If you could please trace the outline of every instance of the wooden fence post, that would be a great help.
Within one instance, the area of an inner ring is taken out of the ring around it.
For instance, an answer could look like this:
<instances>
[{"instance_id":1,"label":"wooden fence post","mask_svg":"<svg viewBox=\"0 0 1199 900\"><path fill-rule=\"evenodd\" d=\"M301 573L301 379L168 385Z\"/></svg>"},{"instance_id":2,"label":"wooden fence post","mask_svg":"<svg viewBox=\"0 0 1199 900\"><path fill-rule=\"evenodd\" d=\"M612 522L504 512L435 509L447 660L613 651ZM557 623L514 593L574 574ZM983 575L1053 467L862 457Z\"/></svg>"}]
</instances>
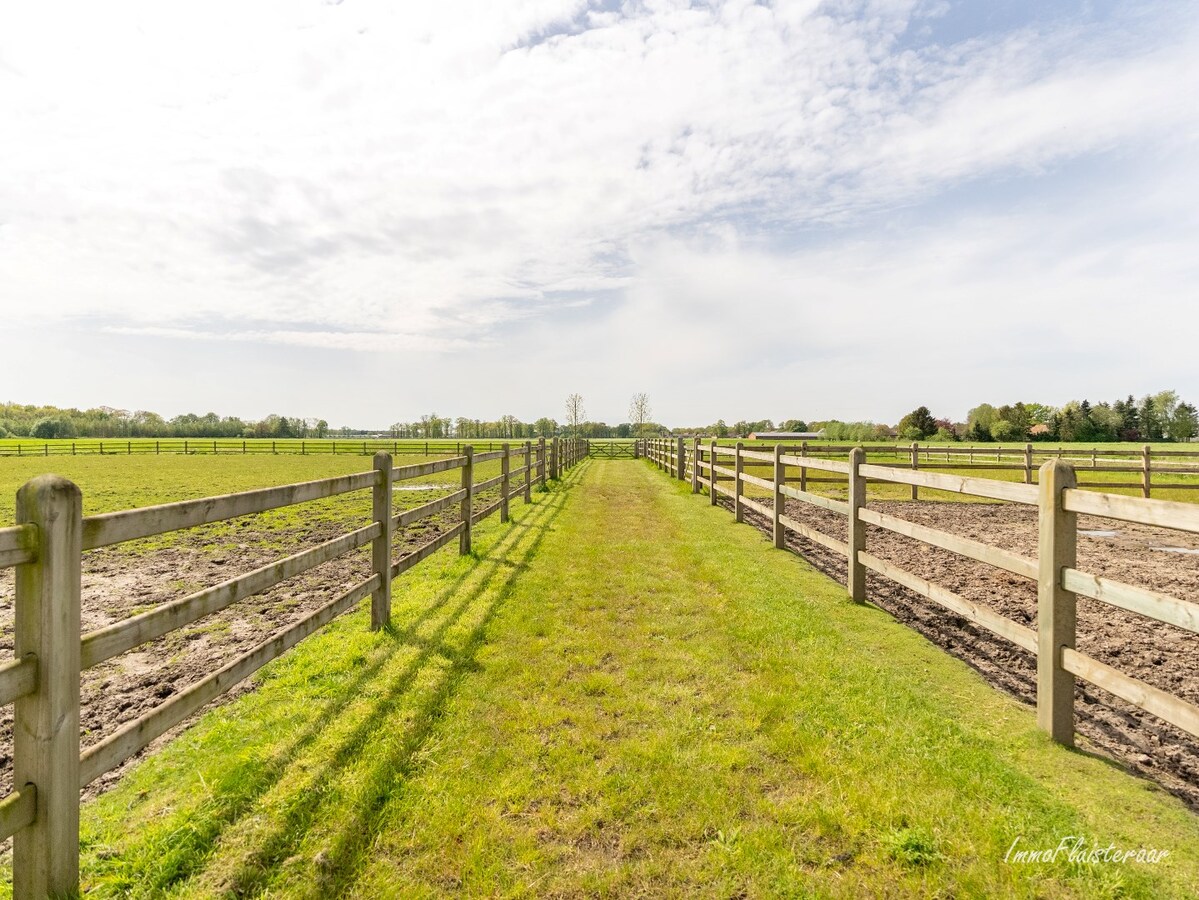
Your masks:
<instances>
[{"instance_id":1,"label":"wooden fence post","mask_svg":"<svg viewBox=\"0 0 1199 900\"><path fill-rule=\"evenodd\" d=\"M460 537L460 555L470 554L472 548L473 504L473 446L468 445L463 448L465 460L462 470L461 488L467 493L461 502L460 515L463 526L463 530Z\"/></svg>"},{"instance_id":2,"label":"wooden fence post","mask_svg":"<svg viewBox=\"0 0 1199 900\"><path fill-rule=\"evenodd\" d=\"M850 450L849 463L848 500L849 504L847 589L851 600L857 603L864 603L866 599L865 568L859 556L866 548L866 523L861 520L858 513L866 504L866 479L860 475L860 466L865 460L865 450L859 446Z\"/></svg>"},{"instance_id":3,"label":"wooden fence post","mask_svg":"<svg viewBox=\"0 0 1199 900\"><path fill-rule=\"evenodd\" d=\"M502 477L501 488L500 522L506 524L509 520L510 466L511 452L509 442L502 443L501 472Z\"/></svg>"},{"instance_id":4,"label":"wooden fence post","mask_svg":"<svg viewBox=\"0 0 1199 900\"><path fill-rule=\"evenodd\" d=\"M539 437L538 441L537 460L537 479L539 483L544 485L545 481L546 467L546 445L544 437Z\"/></svg>"},{"instance_id":5,"label":"wooden fence post","mask_svg":"<svg viewBox=\"0 0 1199 900\"><path fill-rule=\"evenodd\" d=\"M1076 486L1075 472L1070 464L1054 459L1045 463L1039 470L1039 541L1037 679L1037 725L1059 743L1072 747L1074 738L1074 675L1062 668L1061 649L1074 647L1076 627L1076 599L1074 594L1062 588L1062 572L1065 567L1073 568L1076 563L1077 515L1062 508L1063 491Z\"/></svg>"},{"instance_id":6,"label":"wooden fence post","mask_svg":"<svg viewBox=\"0 0 1199 900\"><path fill-rule=\"evenodd\" d=\"M685 443L685 438L679 436L676 440L676 478L681 481L686 480L686 466Z\"/></svg>"},{"instance_id":7,"label":"wooden fence post","mask_svg":"<svg viewBox=\"0 0 1199 900\"><path fill-rule=\"evenodd\" d=\"M743 491L743 484L742 477L744 462L742 454L745 444L741 441L737 441L735 445L735 453L734 466L735 474L734 497L734 514L736 523L744 522L744 510L742 501Z\"/></svg>"},{"instance_id":8,"label":"wooden fence post","mask_svg":"<svg viewBox=\"0 0 1199 900\"><path fill-rule=\"evenodd\" d=\"M640 458L640 439L635 438L633 444L633 458L636 460Z\"/></svg>"},{"instance_id":9,"label":"wooden fence post","mask_svg":"<svg viewBox=\"0 0 1199 900\"><path fill-rule=\"evenodd\" d=\"M381 450L374 455L373 466L380 476L373 489L373 519L382 529L381 534L372 541L372 571L380 577L380 586L372 595L371 630L383 629L390 622L391 602L391 551L394 533L392 517L393 483L391 455Z\"/></svg>"},{"instance_id":10,"label":"wooden fence post","mask_svg":"<svg viewBox=\"0 0 1199 900\"><path fill-rule=\"evenodd\" d=\"M913 442L911 446L911 469L916 470L919 468L919 446L918 442ZM918 486L912 484L911 489L911 500L918 500Z\"/></svg>"},{"instance_id":11,"label":"wooden fence post","mask_svg":"<svg viewBox=\"0 0 1199 900\"><path fill-rule=\"evenodd\" d=\"M807 466L801 466L800 471L800 477L799 490L807 492ZM801 457L806 457L808 454L808 444L806 440L801 443Z\"/></svg>"},{"instance_id":12,"label":"wooden fence post","mask_svg":"<svg viewBox=\"0 0 1199 900\"><path fill-rule=\"evenodd\" d=\"M526 504L531 503L531 491L533 476L532 441L526 441L524 445L524 465L525 469L524 486L524 501Z\"/></svg>"},{"instance_id":13,"label":"wooden fence post","mask_svg":"<svg viewBox=\"0 0 1199 900\"><path fill-rule=\"evenodd\" d=\"M1142 454L1143 460L1142 485L1142 493L1145 498L1151 498L1151 447L1147 443L1143 448Z\"/></svg>"},{"instance_id":14,"label":"wooden fence post","mask_svg":"<svg viewBox=\"0 0 1199 900\"><path fill-rule=\"evenodd\" d=\"M1031 443L1026 443L1024 454L1024 484L1033 484L1033 452Z\"/></svg>"},{"instance_id":15,"label":"wooden fence post","mask_svg":"<svg viewBox=\"0 0 1199 900\"><path fill-rule=\"evenodd\" d=\"M785 472L781 459L783 446L776 444L774 450L773 485L773 544L775 548L781 549L785 548L785 534L781 519L784 509L784 496L782 492L782 486L784 482Z\"/></svg>"},{"instance_id":16,"label":"wooden fence post","mask_svg":"<svg viewBox=\"0 0 1199 900\"><path fill-rule=\"evenodd\" d=\"M696 494L700 493L700 477L699 473L700 469L699 463L700 455L701 440L698 436L693 439L692 456L692 468L691 472L692 486L692 493Z\"/></svg>"},{"instance_id":17,"label":"wooden fence post","mask_svg":"<svg viewBox=\"0 0 1199 900\"><path fill-rule=\"evenodd\" d=\"M717 489L716 452L717 440L712 437L709 447L709 483L710 505L717 506Z\"/></svg>"},{"instance_id":18,"label":"wooden fence post","mask_svg":"<svg viewBox=\"0 0 1199 900\"><path fill-rule=\"evenodd\" d=\"M38 663L37 690L14 702L13 785L21 790L32 784L36 793L36 820L15 833L13 848L13 892L16 897L76 896L79 888L80 672L82 521L81 491L73 483L54 475L41 475L26 483L16 494L16 519L19 524L32 523L38 527L38 559L16 567L14 657L36 656Z\"/></svg>"}]
</instances>

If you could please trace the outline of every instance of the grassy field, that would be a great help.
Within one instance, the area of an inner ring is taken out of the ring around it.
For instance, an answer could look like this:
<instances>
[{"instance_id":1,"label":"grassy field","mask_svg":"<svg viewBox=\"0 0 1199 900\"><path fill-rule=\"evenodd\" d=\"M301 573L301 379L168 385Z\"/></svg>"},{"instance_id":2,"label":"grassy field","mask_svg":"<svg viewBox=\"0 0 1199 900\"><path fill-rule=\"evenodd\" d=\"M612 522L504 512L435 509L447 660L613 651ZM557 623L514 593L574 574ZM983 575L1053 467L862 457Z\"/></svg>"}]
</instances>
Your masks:
<instances>
[{"instance_id":1,"label":"grassy field","mask_svg":"<svg viewBox=\"0 0 1199 900\"><path fill-rule=\"evenodd\" d=\"M504 526L491 519L477 531L475 559L440 553L397 583L395 630L371 634L362 611L345 617L260 673L257 690L212 713L84 810L85 886L97 897L541 895L1191 897L1199 880L1199 820L1171 797L1096 757L1051 745L1034 727L1032 712L988 688L975 673L876 609L847 604L842 589L663 477L644 463L590 461ZM1094 847L1169 849L1160 864L1004 861L1009 849L1051 849L1075 834Z\"/></svg>"}]
</instances>

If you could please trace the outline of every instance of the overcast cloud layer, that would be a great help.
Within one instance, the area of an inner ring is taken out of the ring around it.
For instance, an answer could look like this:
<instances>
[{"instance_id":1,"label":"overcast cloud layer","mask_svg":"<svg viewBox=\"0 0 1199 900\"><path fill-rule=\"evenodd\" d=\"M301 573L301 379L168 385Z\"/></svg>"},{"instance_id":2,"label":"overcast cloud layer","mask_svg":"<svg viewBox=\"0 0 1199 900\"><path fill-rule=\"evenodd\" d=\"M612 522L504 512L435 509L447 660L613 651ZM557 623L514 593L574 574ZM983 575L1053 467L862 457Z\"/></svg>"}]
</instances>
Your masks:
<instances>
[{"instance_id":1,"label":"overcast cloud layer","mask_svg":"<svg viewBox=\"0 0 1199 900\"><path fill-rule=\"evenodd\" d=\"M590 416L620 422L633 391L648 391L658 418L680 424L753 416L894 420L920 402L954 418L979 401L1095 399L1172 387L1198 400L1196 277L1199 272L1199 7L1192 3L966 2L585 3L572 0L419 4L286 2L4 4L0 20L0 400L258 415L276 411L375 427L430 411L479 417L561 415L565 393L582 392Z\"/></svg>"}]
</instances>

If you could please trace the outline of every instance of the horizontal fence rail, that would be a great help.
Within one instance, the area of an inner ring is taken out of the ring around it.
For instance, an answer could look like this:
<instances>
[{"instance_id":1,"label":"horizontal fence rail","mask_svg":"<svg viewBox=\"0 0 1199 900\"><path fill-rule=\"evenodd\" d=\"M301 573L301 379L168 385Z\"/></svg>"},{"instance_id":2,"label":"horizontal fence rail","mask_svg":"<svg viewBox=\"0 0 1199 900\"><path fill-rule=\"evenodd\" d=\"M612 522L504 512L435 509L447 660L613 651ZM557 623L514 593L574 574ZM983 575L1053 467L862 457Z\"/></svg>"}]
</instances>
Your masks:
<instances>
[{"instance_id":1,"label":"horizontal fence rail","mask_svg":"<svg viewBox=\"0 0 1199 900\"><path fill-rule=\"evenodd\" d=\"M82 496L75 484L53 475L37 476L17 494L17 526L0 529L0 568L16 568L14 657L0 664L0 704L14 704L13 790L0 801L0 840L13 837L13 895L21 900L79 893L79 789L116 767L305 638L371 596L371 628L383 628L391 619L391 581L457 539L462 555L470 552L473 526L498 511L506 523L512 498L530 502L532 491L587 457L587 441L574 438L492 445L478 455L471 444L456 445L451 457L397 468L389 451L376 451L373 470L341 477L87 517L82 516ZM373 494L370 523L247 573L85 634L81 633L81 570L84 551L367 489ZM372 574L288 627L80 753L80 674L85 670L367 545L372 547ZM393 490L396 483L452 470L461 472L461 487L413 509L393 512ZM431 541L393 561L396 530L441 512L458 508L458 522ZM500 461L501 475L477 481L475 464ZM499 487L499 499L480 510L473 508L476 494Z\"/></svg>"},{"instance_id":2,"label":"horizontal fence rail","mask_svg":"<svg viewBox=\"0 0 1199 900\"><path fill-rule=\"evenodd\" d=\"M1021 483L919 470L926 457L917 460L915 444L907 467L867 463L864 448L845 448L849 461L812 457L807 446L778 445L769 450L747 449L742 441L728 448L711 439L643 439L638 453L671 477L690 481L693 494L706 491L714 506L719 495L731 499L735 521L742 521L746 508L770 521L775 547L784 547L788 530L846 558L847 591L854 602L866 601L865 572L871 570L1036 656L1038 725L1060 743L1073 745L1075 732L1074 687L1078 677L1199 738L1199 707L1075 650L1076 599L1078 595L1192 632L1199 632L1199 603L1084 572L1077 569L1077 515L1084 514L1199 534L1199 505L1080 490L1074 461L1054 454ZM1039 540L1037 559L867 508L866 483L910 485L914 499L918 487L1037 507ZM1008 619L993 610L867 552L866 525L881 528L1034 581L1039 586L1036 629ZM841 542L785 515L784 498L793 498L846 518L849 542ZM846 490L847 502L807 492L808 470L842 475L828 480ZM744 496L747 485L769 492L771 499L762 501ZM769 474L748 474L746 467L769 468ZM949 448L935 452L963 455L969 450ZM1025 467L1032 458L1027 445L1022 456ZM1094 457L1128 451L1094 451Z\"/></svg>"}]
</instances>

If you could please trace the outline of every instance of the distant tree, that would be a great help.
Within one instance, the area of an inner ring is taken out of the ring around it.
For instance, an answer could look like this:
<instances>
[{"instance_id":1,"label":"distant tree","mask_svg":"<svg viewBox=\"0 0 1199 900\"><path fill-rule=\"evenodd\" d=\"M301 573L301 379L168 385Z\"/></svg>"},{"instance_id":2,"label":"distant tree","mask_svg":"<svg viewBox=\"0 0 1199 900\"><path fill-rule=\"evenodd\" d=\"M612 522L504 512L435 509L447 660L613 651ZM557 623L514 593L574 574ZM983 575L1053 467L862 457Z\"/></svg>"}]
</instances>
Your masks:
<instances>
[{"instance_id":1,"label":"distant tree","mask_svg":"<svg viewBox=\"0 0 1199 900\"><path fill-rule=\"evenodd\" d=\"M1189 403L1184 402L1177 405L1170 420L1169 433L1171 440L1178 441L1187 441L1199 434L1199 415L1195 406Z\"/></svg>"},{"instance_id":2,"label":"distant tree","mask_svg":"<svg viewBox=\"0 0 1199 900\"><path fill-rule=\"evenodd\" d=\"M785 432L804 432L808 430L808 426L805 421L797 419L791 419L783 421L779 428Z\"/></svg>"},{"instance_id":3,"label":"distant tree","mask_svg":"<svg viewBox=\"0 0 1199 900\"><path fill-rule=\"evenodd\" d=\"M633 433L633 426L629 423L620 423L616 429L616 436L619 438L629 438Z\"/></svg>"},{"instance_id":4,"label":"distant tree","mask_svg":"<svg viewBox=\"0 0 1199 900\"><path fill-rule=\"evenodd\" d=\"M68 420L61 418L45 418L36 422L31 430L30 436L36 438L45 440L67 438L75 436L75 429Z\"/></svg>"},{"instance_id":5,"label":"distant tree","mask_svg":"<svg viewBox=\"0 0 1199 900\"><path fill-rule=\"evenodd\" d=\"M985 442L993 439L991 428L995 420L999 418L997 409L990 404L984 403L968 411L967 417L967 430L966 434L967 440L978 442Z\"/></svg>"},{"instance_id":6,"label":"distant tree","mask_svg":"<svg viewBox=\"0 0 1199 900\"><path fill-rule=\"evenodd\" d=\"M537 436L542 437L553 437L557 432L557 423L552 419L545 417L537 419L534 425L534 429Z\"/></svg>"},{"instance_id":7,"label":"distant tree","mask_svg":"<svg viewBox=\"0 0 1199 900\"><path fill-rule=\"evenodd\" d=\"M566 400L566 418L572 434L577 435L580 427L585 418L585 414L582 395L575 393L571 393Z\"/></svg>"},{"instance_id":8,"label":"distant tree","mask_svg":"<svg viewBox=\"0 0 1199 900\"><path fill-rule=\"evenodd\" d=\"M328 435L329 428L328 421L321 419L317 421L315 428L316 436L319 438L324 438Z\"/></svg>"},{"instance_id":9,"label":"distant tree","mask_svg":"<svg viewBox=\"0 0 1199 900\"><path fill-rule=\"evenodd\" d=\"M629 410L629 418L634 430L634 435L640 435L651 420L652 412L648 393L635 393L631 399Z\"/></svg>"},{"instance_id":10,"label":"distant tree","mask_svg":"<svg viewBox=\"0 0 1199 900\"><path fill-rule=\"evenodd\" d=\"M901 437L906 440L922 440L936 433L937 427L936 420L926 406L921 406L912 411L902 419L897 427Z\"/></svg>"},{"instance_id":11,"label":"distant tree","mask_svg":"<svg viewBox=\"0 0 1199 900\"><path fill-rule=\"evenodd\" d=\"M1154 396L1146 395L1141 401L1138 410L1141 427L1141 435L1144 440L1151 442L1160 441L1163 437L1163 421Z\"/></svg>"}]
</instances>

